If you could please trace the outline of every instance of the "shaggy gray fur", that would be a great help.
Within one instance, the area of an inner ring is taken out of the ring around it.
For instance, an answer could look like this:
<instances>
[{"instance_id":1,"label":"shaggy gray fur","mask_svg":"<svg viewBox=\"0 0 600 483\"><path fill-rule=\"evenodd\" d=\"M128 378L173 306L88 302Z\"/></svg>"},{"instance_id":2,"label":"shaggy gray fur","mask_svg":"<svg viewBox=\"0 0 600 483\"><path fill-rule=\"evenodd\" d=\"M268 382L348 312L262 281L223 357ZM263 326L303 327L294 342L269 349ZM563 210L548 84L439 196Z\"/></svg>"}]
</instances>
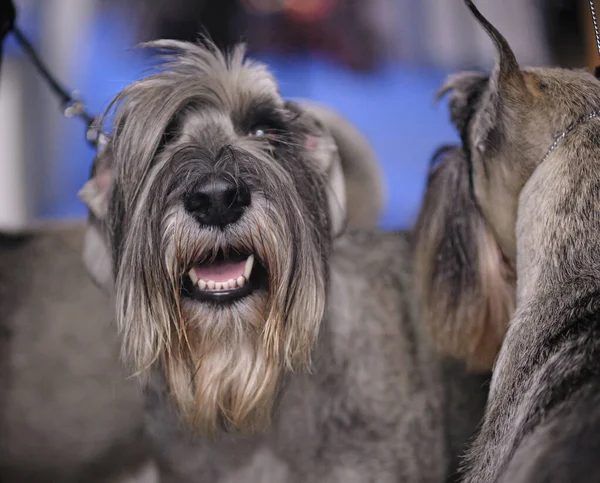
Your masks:
<instances>
[{"instance_id":1,"label":"shaggy gray fur","mask_svg":"<svg viewBox=\"0 0 600 483\"><path fill-rule=\"evenodd\" d=\"M446 476L451 461L472 429L485 397L479 378L474 401L458 387L472 388L474 382L459 365L443 365L434 359L414 311L411 270L412 246L406 233L343 232L345 212L335 171L340 161L334 133L306 107L281 100L275 82L262 65L243 60L241 49L228 58L208 46L162 41L154 44L170 53L164 70L127 88L119 97L115 128L105 152L98 158L91 181L81 194L91 208L90 228L112 259L112 272L88 263L96 279L110 278L105 285L114 287L125 356L144 377L148 409L148 424L163 482L441 482ZM204 262L214 248L230 246L256 253L270 282L227 308L191 299L181 289L191 265ZM184 211L182 193L213 169L250 186L253 201L238 221L222 228L206 227ZM254 137L255 126L266 126L268 136ZM442 384L441 373L448 376L448 385Z\"/></svg>"},{"instance_id":2,"label":"shaggy gray fur","mask_svg":"<svg viewBox=\"0 0 600 483\"><path fill-rule=\"evenodd\" d=\"M600 479L600 409L600 250L597 238L600 231L600 82L587 72L556 69L520 69L505 39L483 18L470 1L466 2L496 44L499 58L492 75L465 73L452 77L443 90L452 91L450 102L451 115L463 139L463 148L450 149L434 170L432 184L447 187L442 200L439 191L428 191L425 203L454 206L445 210L446 220L432 224L425 217L419 222L423 238L435 226L445 233L439 259L431 269L440 287L456 298L452 305L446 302L432 308L450 307L450 314L462 313L466 319L450 317L445 328L440 315L429 317L433 334L438 334L438 347L483 366L496 358L484 421L464 463L465 483L586 482ZM503 307L494 313L480 309L487 306ZM423 285L422 295L428 299L428 285Z\"/></svg>"},{"instance_id":3,"label":"shaggy gray fur","mask_svg":"<svg viewBox=\"0 0 600 483\"><path fill-rule=\"evenodd\" d=\"M91 282L80 260L85 224L43 228L18 236L0 235L0 302L2 309L0 320L0 481L10 483L28 482L85 483L126 481L119 479L136 470L148 459L148 446L145 442L142 415L142 398L132 381L127 381L118 361L118 346L108 299Z\"/></svg>"}]
</instances>

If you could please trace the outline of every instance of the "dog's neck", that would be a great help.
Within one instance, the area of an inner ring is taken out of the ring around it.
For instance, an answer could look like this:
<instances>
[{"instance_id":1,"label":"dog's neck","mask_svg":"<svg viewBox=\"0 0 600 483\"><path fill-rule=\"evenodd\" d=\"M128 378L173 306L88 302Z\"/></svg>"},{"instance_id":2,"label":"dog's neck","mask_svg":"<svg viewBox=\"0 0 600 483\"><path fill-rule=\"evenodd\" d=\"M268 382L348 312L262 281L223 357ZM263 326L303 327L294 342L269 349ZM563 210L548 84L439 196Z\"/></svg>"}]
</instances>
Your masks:
<instances>
[{"instance_id":1,"label":"dog's neck","mask_svg":"<svg viewBox=\"0 0 600 483\"><path fill-rule=\"evenodd\" d=\"M536 170L520 194L517 227L517 303L521 304L551 293L571 290L578 292L584 288L589 291L600 287L600 151L596 141L600 131L600 120L593 118L583 126L574 130L560 143Z\"/></svg>"}]
</instances>

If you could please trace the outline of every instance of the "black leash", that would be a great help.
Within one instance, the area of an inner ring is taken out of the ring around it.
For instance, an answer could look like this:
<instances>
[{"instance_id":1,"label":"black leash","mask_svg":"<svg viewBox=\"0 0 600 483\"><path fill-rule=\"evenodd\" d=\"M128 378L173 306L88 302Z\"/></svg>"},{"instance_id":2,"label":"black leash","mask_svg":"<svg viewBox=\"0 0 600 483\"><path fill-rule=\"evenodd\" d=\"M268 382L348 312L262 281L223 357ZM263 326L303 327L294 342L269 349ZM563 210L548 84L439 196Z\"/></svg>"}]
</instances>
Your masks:
<instances>
[{"instance_id":1,"label":"black leash","mask_svg":"<svg viewBox=\"0 0 600 483\"><path fill-rule=\"evenodd\" d=\"M597 50L600 57L600 37L594 2L594 0L589 0L590 11L592 19L594 31L596 42ZM594 74L596 78L600 78L600 65L597 65L595 68Z\"/></svg>"},{"instance_id":2,"label":"black leash","mask_svg":"<svg viewBox=\"0 0 600 483\"><path fill-rule=\"evenodd\" d=\"M0 4L0 65L2 61L2 49L4 40L6 36L13 28L16 16L16 11L14 5L11 1L7 1L3 0Z\"/></svg>"},{"instance_id":3,"label":"black leash","mask_svg":"<svg viewBox=\"0 0 600 483\"><path fill-rule=\"evenodd\" d=\"M64 115L69 118L73 117L77 117L83 120L87 126L86 137L87 141L93 146L98 149L102 147L106 141L106 135L101 129L99 117L91 114L87 111L83 102L77 98L75 94L66 90L50 72L31 43L20 29L15 25L16 15L16 10L12 0L0 0L0 64L2 60L2 45L5 38L8 33L12 33L19 45L24 51L36 69L41 75L54 93L59 98Z\"/></svg>"}]
</instances>

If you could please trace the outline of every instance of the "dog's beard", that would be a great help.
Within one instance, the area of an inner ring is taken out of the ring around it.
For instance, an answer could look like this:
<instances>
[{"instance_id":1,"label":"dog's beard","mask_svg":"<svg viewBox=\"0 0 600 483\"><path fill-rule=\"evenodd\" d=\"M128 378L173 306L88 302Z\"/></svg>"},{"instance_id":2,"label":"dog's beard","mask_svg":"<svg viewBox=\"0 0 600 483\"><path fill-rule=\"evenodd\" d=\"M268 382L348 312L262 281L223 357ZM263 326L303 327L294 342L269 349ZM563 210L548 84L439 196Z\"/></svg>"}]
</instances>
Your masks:
<instances>
[{"instance_id":1,"label":"dog's beard","mask_svg":"<svg viewBox=\"0 0 600 483\"><path fill-rule=\"evenodd\" d=\"M256 198L252 207L233 228L202 228L181 208L173 206L162 220L159 236L153 236L142 215L137 218L126 240L117 278L118 321L123 334L125 355L140 373L156 362L163 368L172 397L191 426L201 432L213 431L222 426L239 430L258 429L268 424L280 379L284 369L296 370L308 366L324 310L326 277L322 252L296 206L289 206L287 212ZM192 267L215 254L230 251L252 254L264 270L266 283L246 296L227 304L198 301L184 295L185 278Z\"/></svg>"}]
</instances>

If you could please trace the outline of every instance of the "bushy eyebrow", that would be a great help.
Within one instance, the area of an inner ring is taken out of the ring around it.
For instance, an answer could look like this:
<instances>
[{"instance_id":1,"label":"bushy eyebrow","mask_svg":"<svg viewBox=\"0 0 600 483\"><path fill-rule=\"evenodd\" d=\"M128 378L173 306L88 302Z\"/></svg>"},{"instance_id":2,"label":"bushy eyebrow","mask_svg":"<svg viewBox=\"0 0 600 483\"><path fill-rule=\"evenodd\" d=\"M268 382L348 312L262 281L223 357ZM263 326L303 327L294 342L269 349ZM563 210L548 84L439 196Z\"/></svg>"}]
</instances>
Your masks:
<instances>
[{"instance_id":1,"label":"bushy eyebrow","mask_svg":"<svg viewBox=\"0 0 600 483\"><path fill-rule=\"evenodd\" d=\"M243 133L247 133L253 128L259 126L266 126L278 129L285 129L288 118L285 114L285 110L279 106L275 105L272 101L255 101L237 115L232 116L234 124L239 131Z\"/></svg>"}]
</instances>

